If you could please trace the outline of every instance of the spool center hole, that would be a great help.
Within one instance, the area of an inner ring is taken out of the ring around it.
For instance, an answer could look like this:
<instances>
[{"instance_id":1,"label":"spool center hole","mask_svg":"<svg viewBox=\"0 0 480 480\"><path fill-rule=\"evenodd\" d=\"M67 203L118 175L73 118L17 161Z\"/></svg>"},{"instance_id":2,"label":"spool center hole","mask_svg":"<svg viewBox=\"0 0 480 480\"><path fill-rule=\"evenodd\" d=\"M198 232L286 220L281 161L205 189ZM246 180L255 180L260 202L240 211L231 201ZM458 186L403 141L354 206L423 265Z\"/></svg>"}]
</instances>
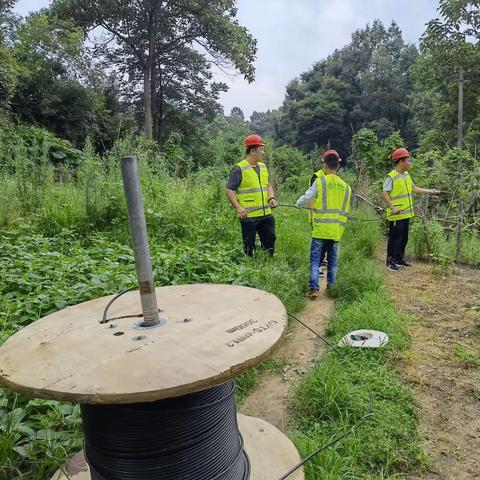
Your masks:
<instances>
[{"instance_id":1,"label":"spool center hole","mask_svg":"<svg viewBox=\"0 0 480 480\"><path fill-rule=\"evenodd\" d=\"M372 335L370 334L353 334L352 333L351 338L353 341L364 341L368 340L372 338Z\"/></svg>"}]
</instances>

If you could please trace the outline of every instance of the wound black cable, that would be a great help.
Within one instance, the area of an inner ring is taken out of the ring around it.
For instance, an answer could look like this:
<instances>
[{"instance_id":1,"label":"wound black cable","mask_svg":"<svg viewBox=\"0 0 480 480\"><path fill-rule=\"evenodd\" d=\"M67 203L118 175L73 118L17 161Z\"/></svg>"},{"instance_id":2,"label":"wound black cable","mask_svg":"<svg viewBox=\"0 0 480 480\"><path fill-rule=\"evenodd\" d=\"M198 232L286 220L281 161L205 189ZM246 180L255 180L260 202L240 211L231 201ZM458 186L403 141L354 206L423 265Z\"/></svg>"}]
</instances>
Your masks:
<instances>
[{"instance_id":1,"label":"wound black cable","mask_svg":"<svg viewBox=\"0 0 480 480\"><path fill-rule=\"evenodd\" d=\"M331 343L323 337L321 335L306 324L293 315L287 312L288 317L289 316L301 324L310 331L322 340L331 348L338 354L340 354L340 351Z\"/></svg>"},{"instance_id":2,"label":"wound black cable","mask_svg":"<svg viewBox=\"0 0 480 480\"><path fill-rule=\"evenodd\" d=\"M322 446L306 457L296 465L290 469L287 473L282 476L279 480L284 480L301 467L317 455L323 451L337 443L343 439L349 436L370 417L374 414L373 405L373 393L370 393L369 398L369 404L367 414L362 417L353 425L349 431L342 435L336 438L327 444Z\"/></svg>"},{"instance_id":3,"label":"wound black cable","mask_svg":"<svg viewBox=\"0 0 480 480\"><path fill-rule=\"evenodd\" d=\"M85 439L85 455L91 469L93 480L176 480L180 479L201 480L248 480L250 476L250 462L243 448L243 440L238 429L234 394L235 386L233 380L219 386L178 397L155 402L126 405L81 405Z\"/></svg>"}]
</instances>

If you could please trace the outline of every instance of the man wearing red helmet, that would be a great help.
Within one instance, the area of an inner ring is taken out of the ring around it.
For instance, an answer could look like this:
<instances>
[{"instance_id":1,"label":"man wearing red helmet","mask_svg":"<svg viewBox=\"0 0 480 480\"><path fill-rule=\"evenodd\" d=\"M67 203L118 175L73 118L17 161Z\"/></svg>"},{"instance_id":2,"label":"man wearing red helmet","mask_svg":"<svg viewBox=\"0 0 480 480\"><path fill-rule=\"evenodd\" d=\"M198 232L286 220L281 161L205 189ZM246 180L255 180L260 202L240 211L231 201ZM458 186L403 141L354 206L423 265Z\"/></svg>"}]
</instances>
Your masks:
<instances>
[{"instance_id":1,"label":"man wearing red helmet","mask_svg":"<svg viewBox=\"0 0 480 480\"><path fill-rule=\"evenodd\" d=\"M384 200L387 205L387 218L389 222L389 234L387 248L387 255L386 268L392 271L397 271L399 268L411 266L404 259L405 250L408 240L409 220L414 216L413 205L413 198L412 193L427 194L436 194L441 193L435 189L427 189L415 186L408 172L411 167L412 160L407 149L403 148L399 148L394 151L391 157L394 163L394 169L386 176L383 187L383 196Z\"/></svg>"},{"instance_id":2,"label":"man wearing red helmet","mask_svg":"<svg viewBox=\"0 0 480 480\"><path fill-rule=\"evenodd\" d=\"M322 155L322 161L323 165L318 171L313 174L310 180L310 187L315 183L318 178L325 175L325 159L328 155L332 154L338 156L339 164L341 165L342 160L339 156L336 150L326 150ZM326 260L326 250L322 256L320 264L320 277L324 278L325 274L322 270L322 265L327 265ZM309 219L313 229L313 201L307 205L312 209L309 213Z\"/></svg>"},{"instance_id":3,"label":"man wearing red helmet","mask_svg":"<svg viewBox=\"0 0 480 480\"><path fill-rule=\"evenodd\" d=\"M322 257L327 253L327 288L335 285L338 266L338 249L348 218L352 193L351 189L341 178L336 175L340 161L338 153L334 150L328 150L323 154L324 166L323 174L319 175L309 189L296 202L297 208L313 202L312 221L312 238L310 252L310 265L309 288L308 296L313 300L319 296L319 268Z\"/></svg>"},{"instance_id":4,"label":"man wearing red helmet","mask_svg":"<svg viewBox=\"0 0 480 480\"><path fill-rule=\"evenodd\" d=\"M228 199L237 212L240 219L245 254L254 255L256 235L258 233L262 247L269 255L273 255L276 237L275 232L275 221L270 209L276 207L276 201L272 186L269 181L268 170L266 166L262 161L264 154L264 142L259 135L254 134L246 137L244 141L244 146L246 150L246 159L237 163L231 170L225 191Z\"/></svg>"}]
</instances>

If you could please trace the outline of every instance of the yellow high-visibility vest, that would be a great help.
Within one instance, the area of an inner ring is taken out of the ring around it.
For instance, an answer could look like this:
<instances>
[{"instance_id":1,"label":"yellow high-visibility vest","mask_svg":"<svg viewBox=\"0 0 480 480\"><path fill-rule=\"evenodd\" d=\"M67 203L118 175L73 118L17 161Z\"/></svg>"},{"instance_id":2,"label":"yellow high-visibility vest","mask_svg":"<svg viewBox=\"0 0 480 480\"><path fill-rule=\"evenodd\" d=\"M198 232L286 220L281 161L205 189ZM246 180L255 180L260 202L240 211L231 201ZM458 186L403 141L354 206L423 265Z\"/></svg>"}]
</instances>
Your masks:
<instances>
[{"instance_id":1,"label":"yellow high-visibility vest","mask_svg":"<svg viewBox=\"0 0 480 480\"><path fill-rule=\"evenodd\" d=\"M322 169L321 169L314 173L310 180L310 186L313 185L314 181L321 176L324 176L325 174L324 170Z\"/></svg>"},{"instance_id":2,"label":"yellow high-visibility vest","mask_svg":"<svg viewBox=\"0 0 480 480\"><path fill-rule=\"evenodd\" d=\"M338 176L334 174L329 174L318 177L316 181L317 185L317 196L314 204L312 237L340 241L343 234L350 210L350 205L352 192L350 187Z\"/></svg>"},{"instance_id":3,"label":"yellow high-visibility vest","mask_svg":"<svg viewBox=\"0 0 480 480\"><path fill-rule=\"evenodd\" d=\"M255 171L254 166L250 164L246 159L235 164L240 167L242 172L242 181L236 193L236 197L241 207L247 209L247 218L252 218L259 217L271 214L271 210L268 204L268 189L269 179L267 167L264 163L260 162L257 164L259 167L259 174Z\"/></svg>"},{"instance_id":4,"label":"yellow high-visibility vest","mask_svg":"<svg viewBox=\"0 0 480 480\"><path fill-rule=\"evenodd\" d=\"M394 221L414 217L413 204L413 198L412 194L413 190L413 182L408 172L405 173L403 178L396 170L392 170L387 176L391 178L393 185L392 189L389 193L393 206L401 210L400 214L393 214L391 209L387 207L387 219L390 221Z\"/></svg>"},{"instance_id":5,"label":"yellow high-visibility vest","mask_svg":"<svg viewBox=\"0 0 480 480\"><path fill-rule=\"evenodd\" d=\"M316 172L313 175L310 180L310 186L312 186L319 177L325 175L325 173L323 169L321 169ZM313 213L310 209L308 215L308 217L312 228L313 230ZM313 206L313 204L312 204L308 206Z\"/></svg>"}]
</instances>

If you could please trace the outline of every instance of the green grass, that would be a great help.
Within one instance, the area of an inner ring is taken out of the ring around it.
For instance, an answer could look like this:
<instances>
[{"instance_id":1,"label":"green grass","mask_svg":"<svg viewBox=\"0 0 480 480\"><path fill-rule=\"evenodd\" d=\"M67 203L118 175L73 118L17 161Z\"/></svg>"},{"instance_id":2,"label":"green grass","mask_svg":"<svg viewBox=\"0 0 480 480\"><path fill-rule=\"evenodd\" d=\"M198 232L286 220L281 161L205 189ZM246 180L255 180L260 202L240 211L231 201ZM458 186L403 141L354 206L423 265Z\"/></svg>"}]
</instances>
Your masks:
<instances>
[{"instance_id":1,"label":"green grass","mask_svg":"<svg viewBox=\"0 0 480 480\"><path fill-rule=\"evenodd\" d=\"M30 209L18 206L1 217L6 225L0 233L0 345L15 332L41 317L66 306L117 292L137 284L124 204L118 197L121 188L111 176L113 184L103 187L108 177L100 177L95 186L87 189L81 178L78 183L46 184L42 200ZM276 294L291 313L303 307L308 275L309 226L305 216L293 209L280 209L276 212L277 232L276 256L272 259L259 251L255 258L247 258L243 255L240 225L232 208L228 205L218 178L205 178L203 183L193 179L180 180L146 171L142 180L156 286L203 282L235 284L256 287ZM78 409L64 403L36 401L0 388L0 480L42 480L50 477L60 465L82 447L82 437ZM238 378L238 399L242 399L254 385L259 371L280 368L279 363L268 361ZM277 196L291 203L280 191Z\"/></svg>"},{"instance_id":2,"label":"green grass","mask_svg":"<svg viewBox=\"0 0 480 480\"><path fill-rule=\"evenodd\" d=\"M418 258L431 260L443 266L447 265L454 262L456 255L456 236L454 230L447 235L440 222L434 221L426 221L424 225L419 219L415 219L412 223L410 231L410 239L407 248L407 252L414 255ZM480 266L480 238L477 230L473 228L465 228L463 232L461 255L461 262L475 266Z\"/></svg>"},{"instance_id":3,"label":"green grass","mask_svg":"<svg viewBox=\"0 0 480 480\"><path fill-rule=\"evenodd\" d=\"M469 368L473 368L480 367L480 349L477 345L473 344L467 345L462 345L457 343L453 347L453 351L456 358L461 362L464 367Z\"/></svg>"},{"instance_id":4,"label":"green grass","mask_svg":"<svg viewBox=\"0 0 480 480\"><path fill-rule=\"evenodd\" d=\"M352 330L366 328L384 331L390 336L390 342L386 347L377 350L342 348L339 356L333 352L325 354L298 388L296 399L296 427L292 437L303 458L334 438L349 431L356 422L367 414L371 395L373 399L374 414L344 440L321 453L306 465L306 478L310 480L341 479L385 479L404 478L421 469L425 461L416 424L417 416L410 391L394 371L410 343L406 327L409 320L405 315L399 314L382 284L382 278L371 258L380 236L380 226L377 222L350 224L340 252L340 266L337 284L333 293L337 296L336 309L329 322L328 333L335 342Z\"/></svg>"}]
</instances>

